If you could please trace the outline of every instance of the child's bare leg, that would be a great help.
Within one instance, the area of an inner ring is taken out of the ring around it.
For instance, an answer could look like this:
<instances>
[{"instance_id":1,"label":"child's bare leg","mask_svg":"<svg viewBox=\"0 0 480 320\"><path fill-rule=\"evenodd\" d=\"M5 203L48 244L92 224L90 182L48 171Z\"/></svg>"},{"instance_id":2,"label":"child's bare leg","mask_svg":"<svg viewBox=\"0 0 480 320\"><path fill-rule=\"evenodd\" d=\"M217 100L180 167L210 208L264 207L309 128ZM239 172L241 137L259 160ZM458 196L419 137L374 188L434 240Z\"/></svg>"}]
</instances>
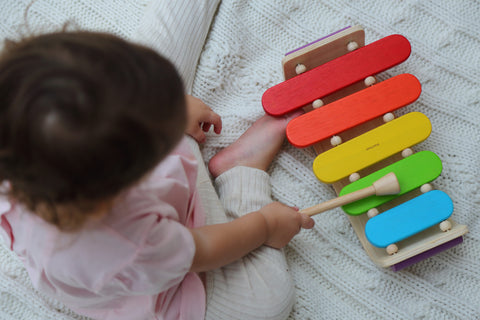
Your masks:
<instances>
[{"instance_id":1,"label":"child's bare leg","mask_svg":"<svg viewBox=\"0 0 480 320\"><path fill-rule=\"evenodd\" d=\"M288 121L294 117L300 114L299 112L282 117L273 117L268 115L264 115L259 119L237 140L229 146L222 150L211 159L209 163L209 170L213 177L215 178L224 172L237 166L243 166L250 167L266 171L277 153L281 147L285 137L285 129Z\"/></svg>"}]
</instances>

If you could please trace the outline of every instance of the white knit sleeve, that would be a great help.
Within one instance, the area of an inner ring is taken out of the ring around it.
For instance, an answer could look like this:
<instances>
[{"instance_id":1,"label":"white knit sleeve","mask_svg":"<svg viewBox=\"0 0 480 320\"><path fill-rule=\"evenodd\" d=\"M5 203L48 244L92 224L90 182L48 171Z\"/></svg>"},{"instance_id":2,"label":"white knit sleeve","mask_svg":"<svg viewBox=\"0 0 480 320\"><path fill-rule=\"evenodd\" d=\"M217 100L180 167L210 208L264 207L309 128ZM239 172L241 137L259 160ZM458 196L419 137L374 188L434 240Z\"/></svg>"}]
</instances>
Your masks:
<instances>
[{"instance_id":1,"label":"white knit sleeve","mask_svg":"<svg viewBox=\"0 0 480 320\"><path fill-rule=\"evenodd\" d=\"M175 64L184 82L186 92L190 94L193 83L194 75L198 60L206 38L217 7L221 0L197 0L193 1L187 0L176 1L164 0L153 0L146 8L144 16L141 20L134 38L140 43L150 47L163 55Z\"/></svg>"}]
</instances>

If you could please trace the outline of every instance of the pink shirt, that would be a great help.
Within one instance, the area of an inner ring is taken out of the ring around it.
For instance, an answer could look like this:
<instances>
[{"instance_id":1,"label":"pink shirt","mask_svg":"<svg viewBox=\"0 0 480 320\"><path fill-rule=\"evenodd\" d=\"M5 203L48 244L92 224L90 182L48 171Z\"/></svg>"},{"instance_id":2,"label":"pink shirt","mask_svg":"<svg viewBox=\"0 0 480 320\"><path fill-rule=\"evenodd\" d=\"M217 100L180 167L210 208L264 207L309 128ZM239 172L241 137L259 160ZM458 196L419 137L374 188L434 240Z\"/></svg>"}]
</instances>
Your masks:
<instances>
[{"instance_id":1,"label":"pink shirt","mask_svg":"<svg viewBox=\"0 0 480 320\"><path fill-rule=\"evenodd\" d=\"M149 319L203 319L205 311L205 290L197 274L189 272L195 250L193 239L187 228L204 225L204 215L196 191L197 164L185 138L177 148L160 163L146 180L122 194L109 214L98 223L92 224L76 233L66 233L47 223L37 216L28 212L23 206L17 203L10 203L4 199L0 199L0 233L4 234L8 244L19 256L24 263L35 288L61 301L78 313L98 319L132 320Z\"/></svg>"}]
</instances>

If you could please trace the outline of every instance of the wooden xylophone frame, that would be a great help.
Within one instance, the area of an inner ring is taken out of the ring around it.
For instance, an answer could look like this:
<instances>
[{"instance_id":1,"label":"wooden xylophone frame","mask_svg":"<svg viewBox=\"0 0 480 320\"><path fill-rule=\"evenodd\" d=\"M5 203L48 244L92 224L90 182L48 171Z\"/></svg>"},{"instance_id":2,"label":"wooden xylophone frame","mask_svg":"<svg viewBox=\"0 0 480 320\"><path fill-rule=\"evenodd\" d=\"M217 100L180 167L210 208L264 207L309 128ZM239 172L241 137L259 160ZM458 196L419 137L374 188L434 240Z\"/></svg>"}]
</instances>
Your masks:
<instances>
[{"instance_id":1,"label":"wooden xylophone frame","mask_svg":"<svg viewBox=\"0 0 480 320\"><path fill-rule=\"evenodd\" d=\"M378 248L369 243L364 232L368 217L366 213L358 216L347 215L347 216L363 247L373 262L379 266L384 268L388 267L395 271L400 270L463 242L463 235L468 232L467 226L458 224L452 219L448 219L452 227L447 231L442 231L437 225L423 231L396 244L400 250L394 254L389 254L382 248ZM365 34L362 26L354 26L345 28L286 54L282 61L285 80L289 79L344 55L365 45ZM377 80L370 77L362 81L356 82L321 99L323 105L330 103L364 89ZM344 143L385 123L382 115L374 119L340 133L341 139ZM363 177L402 159L402 154L400 152L358 172ZM420 190L414 190L378 207L379 211L383 212L421 194ZM313 148L318 155L334 147L329 138L313 145ZM351 183L348 177L331 184L338 196L343 187ZM310 105L304 106L304 111L309 112L314 108Z\"/></svg>"}]
</instances>

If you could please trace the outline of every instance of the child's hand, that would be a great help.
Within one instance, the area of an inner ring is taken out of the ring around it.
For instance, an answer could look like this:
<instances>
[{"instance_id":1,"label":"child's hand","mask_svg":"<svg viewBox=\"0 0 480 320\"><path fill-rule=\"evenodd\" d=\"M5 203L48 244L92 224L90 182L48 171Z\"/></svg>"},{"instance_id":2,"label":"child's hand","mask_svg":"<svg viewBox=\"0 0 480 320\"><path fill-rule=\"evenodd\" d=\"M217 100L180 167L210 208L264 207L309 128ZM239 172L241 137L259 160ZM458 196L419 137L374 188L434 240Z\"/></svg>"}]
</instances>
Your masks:
<instances>
[{"instance_id":1,"label":"child's hand","mask_svg":"<svg viewBox=\"0 0 480 320\"><path fill-rule=\"evenodd\" d=\"M187 127L185 133L193 137L198 143L202 143L206 140L205 132L208 132L212 125L213 125L215 133L220 134L222 127L222 122L220 116L217 114L209 107L199 99L189 95L186 96L187 114Z\"/></svg>"},{"instance_id":2,"label":"child's hand","mask_svg":"<svg viewBox=\"0 0 480 320\"><path fill-rule=\"evenodd\" d=\"M265 243L267 245L276 248L283 248L302 228L309 229L313 228L314 224L314 220L307 215L298 212L298 210L278 202L273 202L261 208L259 211L265 218L267 225L267 239Z\"/></svg>"},{"instance_id":3,"label":"child's hand","mask_svg":"<svg viewBox=\"0 0 480 320\"><path fill-rule=\"evenodd\" d=\"M282 248L303 228L309 229L314 227L314 220L310 217L304 214L299 213L297 209L288 206L277 202L273 202L263 207L257 211L251 212L231 221L226 223L207 225L201 227L189 229L195 242L195 256L190 270L194 272L200 272L210 270L224 266L246 255L257 248L263 245L267 245L274 248Z\"/></svg>"}]
</instances>

